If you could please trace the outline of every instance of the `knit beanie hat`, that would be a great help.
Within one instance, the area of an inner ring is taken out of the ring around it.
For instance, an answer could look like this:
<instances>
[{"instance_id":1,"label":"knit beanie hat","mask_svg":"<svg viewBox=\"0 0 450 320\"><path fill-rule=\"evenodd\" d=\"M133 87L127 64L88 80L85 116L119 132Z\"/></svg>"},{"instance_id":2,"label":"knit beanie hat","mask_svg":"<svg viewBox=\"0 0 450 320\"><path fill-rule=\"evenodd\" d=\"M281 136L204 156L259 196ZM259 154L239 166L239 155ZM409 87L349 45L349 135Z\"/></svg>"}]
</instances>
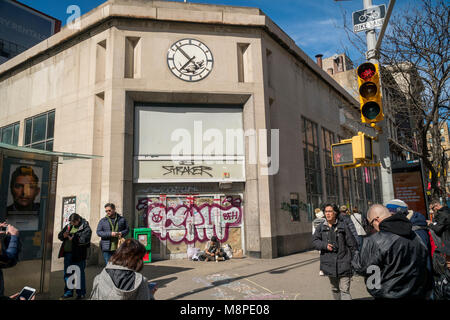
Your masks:
<instances>
[{"instance_id":1,"label":"knit beanie hat","mask_svg":"<svg viewBox=\"0 0 450 320\"><path fill-rule=\"evenodd\" d=\"M403 201L398 199L394 199L389 201L388 201L385 206L389 211L393 213L402 212L407 214L408 212L408 205Z\"/></svg>"}]
</instances>

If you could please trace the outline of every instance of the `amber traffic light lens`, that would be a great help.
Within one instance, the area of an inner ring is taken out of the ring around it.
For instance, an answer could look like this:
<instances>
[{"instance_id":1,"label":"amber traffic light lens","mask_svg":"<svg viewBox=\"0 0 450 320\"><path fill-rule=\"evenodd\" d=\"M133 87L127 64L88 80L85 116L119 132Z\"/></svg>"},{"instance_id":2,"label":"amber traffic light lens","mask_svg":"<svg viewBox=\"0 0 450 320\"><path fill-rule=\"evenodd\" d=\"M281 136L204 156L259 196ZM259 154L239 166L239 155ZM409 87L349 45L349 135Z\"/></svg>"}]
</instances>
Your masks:
<instances>
[{"instance_id":1,"label":"amber traffic light lens","mask_svg":"<svg viewBox=\"0 0 450 320\"><path fill-rule=\"evenodd\" d=\"M380 113L381 109L379 105L377 103L373 102L368 102L362 107L361 111L363 116L368 119L371 120L373 120L377 118L377 117Z\"/></svg>"},{"instance_id":2,"label":"amber traffic light lens","mask_svg":"<svg viewBox=\"0 0 450 320\"><path fill-rule=\"evenodd\" d=\"M367 99L374 97L377 93L378 89L376 85L375 84L371 82L366 82L368 83L364 83L360 88L360 92L361 96Z\"/></svg>"},{"instance_id":3,"label":"amber traffic light lens","mask_svg":"<svg viewBox=\"0 0 450 320\"><path fill-rule=\"evenodd\" d=\"M358 68L357 72L359 77L364 80L366 81L373 77L374 76L376 72L376 68L374 64L370 63L364 63Z\"/></svg>"}]
</instances>

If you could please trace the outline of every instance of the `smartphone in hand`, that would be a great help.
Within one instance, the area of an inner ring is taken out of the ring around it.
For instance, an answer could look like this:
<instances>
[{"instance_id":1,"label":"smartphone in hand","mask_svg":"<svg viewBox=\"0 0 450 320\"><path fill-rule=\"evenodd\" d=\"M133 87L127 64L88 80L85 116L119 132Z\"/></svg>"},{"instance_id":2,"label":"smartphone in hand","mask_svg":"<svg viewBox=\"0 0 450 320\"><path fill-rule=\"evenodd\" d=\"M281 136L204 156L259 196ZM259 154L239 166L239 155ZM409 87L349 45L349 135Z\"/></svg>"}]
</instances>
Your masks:
<instances>
[{"instance_id":1,"label":"smartphone in hand","mask_svg":"<svg viewBox=\"0 0 450 320\"><path fill-rule=\"evenodd\" d=\"M23 300L20 298L24 298L26 300L30 300L34 297L36 293L36 289L29 287L25 286L27 287L24 287L16 298L16 300Z\"/></svg>"}]
</instances>

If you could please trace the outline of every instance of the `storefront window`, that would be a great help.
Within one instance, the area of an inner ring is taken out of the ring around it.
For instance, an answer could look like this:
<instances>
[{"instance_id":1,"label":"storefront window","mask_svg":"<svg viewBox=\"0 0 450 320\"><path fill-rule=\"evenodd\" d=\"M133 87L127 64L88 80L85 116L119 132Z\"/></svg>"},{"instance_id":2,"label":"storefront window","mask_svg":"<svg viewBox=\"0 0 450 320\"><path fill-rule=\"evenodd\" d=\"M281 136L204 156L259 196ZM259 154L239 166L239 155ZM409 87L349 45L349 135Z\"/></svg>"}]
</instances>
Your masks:
<instances>
[{"instance_id":1,"label":"storefront window","mask_svg":"<svg viewBox=\"0 0 450 320\"><path fill-rule=\"evenodd\" d=\"M373 181L374 185L375 197L374 196L375 203L381 204L383 203L382 199L381 186L380 177L381 171L379 167L373 167ZM377 163L377 158L378 157L374 156L374 162Z\"/></svg>"},{"instance_id":2,"label":"storefront window","mask_svg":"<svg viewBox=\"0 0 450 320\"><path fill-rule=\"evenodd\" d=\"M364 178L364 182L366 197L368 207L374 203L372 188L372 173L371 167L365 167L363 168Z\"/></svg>"},{"instance_id":3,"label":"storefront window","mask_svg":"<svg viewBox=\"0 0 450 320\"><path fill-rule=\"evenodd\" d=\"M358 206L358 211L361 212L366 212L367 206L364 197L363 175L362 169L363 168L356 168L353 175L354 177L354 183L356 187L355 190L355 198L354 205Z\"/></svg>"},{"instance_id":4,"label":"storefront window","mask_svg":"<svg viewBox=\"0 0 450 320\"><path fill-rule=\"evenodd\" d=\"M304 118L302 118L303 126L303 143L304 153L305 173L305 177L307 196L307 200L309 208L308 217L311 222L314 218L314 209L320 206L322 199L322 178L320 166L320 157L318 139L318 125Z\"/></svg>"},{"instance_id":5,"label":"storefront window","mask_svg":"<svg viewBox=\"0 0 450 320\"><path fill-rule=\"evenodd\" d=\"M351 171L349 170L345 170L341 167L341 177L343 196L343 204L349 207L353 206L352 198L351 183Z\"/></svg>"},{"instance_id":6,"label":"storefront window","mask_svg":"<svg viewBox=\"0 0 450 320\"><path fill-rule=\"evenodd\" d=\"M36 149L46 150L49 151L53 151L54 131L55 112L53 111L43 114L25 120L25 131L24 146Z\"/></svg>"},{"instance_id":7,"label":"storefront window","mask_svg":"<svg viewBox=\"0 0 450 320\"><path fill-rule=\"evenodd\" d=\"M2 128L0 128L0 142L7 144L16 145L17 147L18 143L18 139L19 133L20 123L16 123Z\"/></svg>"},{"instance_id":8,"label":"storefront window","mask_svg":"<svg viewBox=\"0 0 450 320\"><path fill-rule=\"evenodd\" d=\"M335 137L334 133L323 128L322 130L323 144L323 150L325 169L325 177L327 196L328 202L335 203L337 204L339 200L339 189L337 169L332 166L331 149L332 144L336 143Z\"/></svg>"}]
</instances>

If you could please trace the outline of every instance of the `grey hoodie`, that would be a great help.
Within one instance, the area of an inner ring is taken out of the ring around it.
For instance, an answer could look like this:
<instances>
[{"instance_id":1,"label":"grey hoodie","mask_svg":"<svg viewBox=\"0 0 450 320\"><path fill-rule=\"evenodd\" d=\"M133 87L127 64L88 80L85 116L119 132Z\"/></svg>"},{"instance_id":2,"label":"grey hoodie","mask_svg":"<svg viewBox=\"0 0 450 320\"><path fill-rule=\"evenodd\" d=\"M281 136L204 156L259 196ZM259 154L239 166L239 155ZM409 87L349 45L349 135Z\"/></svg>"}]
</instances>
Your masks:
<instances>
[{"instance_id":1,"label":"grey hoodie","mask_svg":"<svg viewBox=\"0 0 450 320\"><path fill-rule=\"evenodd\" d=\"M143 275L128 268L108 263L101 273L95 277L91 294L90 300L151 300L151 295L149 290L148 281ZM135 275L134 287L130 290L122 290L116 287L113 280L106 270L116 270L133 271Z\"/></svg>"}]
</instances>

